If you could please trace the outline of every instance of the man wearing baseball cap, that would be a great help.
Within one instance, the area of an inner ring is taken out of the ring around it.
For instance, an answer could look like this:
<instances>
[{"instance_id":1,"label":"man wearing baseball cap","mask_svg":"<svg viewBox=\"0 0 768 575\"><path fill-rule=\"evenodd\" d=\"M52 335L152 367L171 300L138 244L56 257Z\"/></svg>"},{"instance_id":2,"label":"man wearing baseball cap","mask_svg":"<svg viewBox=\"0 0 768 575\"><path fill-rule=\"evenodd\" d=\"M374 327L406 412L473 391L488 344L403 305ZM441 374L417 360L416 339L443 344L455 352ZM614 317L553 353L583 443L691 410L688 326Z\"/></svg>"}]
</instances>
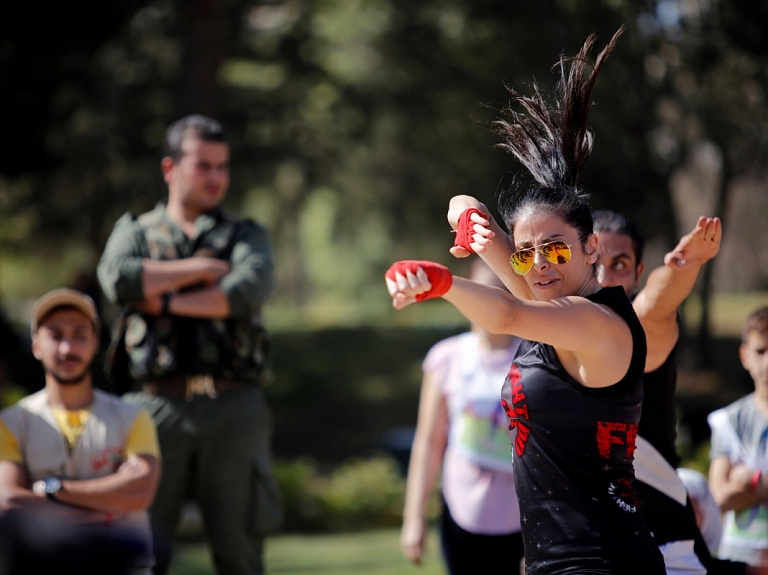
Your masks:
<instances>
[{"instance_id":1,"label":"man wearing baseball cap","mask_svg":"<svg viewBox=\"0 0 768 575\"><path fill-rule=\"evenodd\" d=\"M0 412L0 528L8 529L15 542L0 548L3 561L16 566L51 567L64 558L75 563L85 572L94 569L104 572L129 574L150 573L153 562L152 544L147 510L153 499L160 476L159 451L155 427L148 412L92 386L91 364L98 350L100 326L97 310L91 298L78 291L62 288L47 292L33 304L31 321L32 353L45 369L45 387Z\"/></svg>"}]
</instances>

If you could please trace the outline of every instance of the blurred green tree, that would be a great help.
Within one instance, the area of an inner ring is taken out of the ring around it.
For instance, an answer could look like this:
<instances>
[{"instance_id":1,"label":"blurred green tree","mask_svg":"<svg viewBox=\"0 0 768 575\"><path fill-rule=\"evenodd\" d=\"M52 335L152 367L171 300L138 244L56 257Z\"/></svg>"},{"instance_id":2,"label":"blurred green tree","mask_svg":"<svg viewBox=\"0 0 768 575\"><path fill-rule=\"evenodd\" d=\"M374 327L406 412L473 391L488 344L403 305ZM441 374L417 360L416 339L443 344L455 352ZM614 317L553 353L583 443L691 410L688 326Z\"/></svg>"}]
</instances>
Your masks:
<instances>
[{"instance_id":1,"label":"blurred green tree","mask_svg":"<svg viewBox=\"0 0 768 575\"><path fill-rule=\"evenodd\" d=\"M745 181L764 186L768 144L768 109L766 102L768 40L756 32L768 24L768 7L748 1L683 3L660 0L651 4L655 12L640 23L651 40L645 60L646 77L660 88L654 118L656 126L648 131L650 147L658 161L669 168L674 212L680 228L704 213L720 215L726 232L732 234L731 255L738 257L738 266L728 254L714 262L726 273L720 274L721 283L729 288L744 291L747 284L754 289L765 289L765 276L748 278L741 274L741 285L727 279L738 277L737 269L759 270L767 264L766 255L753 247L760 229L762 191L743 190ZM712 367L713 356L709 306L714 287L715 264L704 267L697 291L701 301L696 338L696 363L702 367ZM751 213L734 209L739 194L750 194ZM739 230L747 230L747 238L740 250L734 248ZM723 269L721 262L732 264Z\"/></svg>"},{"instance_id":2,"label":"blurred green tree","mask_svg":"<svg viewBox=\"0 0 768 575\"><path fill-rule=\"evenodd\" d=\"M277 254L279 291L272 305L285 325L361 324L392 316L380 277L391 260L406 257L438 259L463 272L464 264L448 257L452 237L444 218L449 197L469 192L493 207L495 194L519 168L497 147L488 125L509 97L505 84L526 93L534 77L544 89L555 77L550 68L560 55L574 53L589 33L596 32L598 47L624 22L629 27L597 85L591 123L596 134L595 150L581 177L596 206L624 211L668 248L693 223L669 189L703 144L712 143L725 159L720 198L711 213L727 208L728 183L762 160L765 106L762 96L765 65L764 42L754 25L766 14L746 1L695 3L698 12L685 12L690 3L661 0L638 3L620 0L579 3L572 0L305 0L215 1L133 0L113 6L88 0L78 12L56 6L44 9L21 6L26 15L3 33L0 53L12 144L0 161L0 261L10 273L0 274L0 285L9 295L24 296L65 280L81 269L91 270L114 221L126 210L145 211L164 195L159 163L164 127L185 113L200 112L219 117L231 133L233 182L228 206L263 222L271 230Z\"/></svg>"}]
</instances>

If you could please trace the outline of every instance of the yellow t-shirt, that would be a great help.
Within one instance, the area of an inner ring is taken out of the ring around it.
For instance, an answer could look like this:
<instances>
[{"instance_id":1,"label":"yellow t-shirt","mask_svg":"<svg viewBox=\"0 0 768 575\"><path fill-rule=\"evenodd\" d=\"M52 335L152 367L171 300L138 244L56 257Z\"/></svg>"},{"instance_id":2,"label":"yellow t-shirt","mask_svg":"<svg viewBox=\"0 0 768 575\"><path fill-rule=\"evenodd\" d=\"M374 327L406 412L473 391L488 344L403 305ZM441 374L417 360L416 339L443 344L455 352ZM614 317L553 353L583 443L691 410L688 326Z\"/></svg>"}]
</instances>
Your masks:
<instances>
[{"instance_id":1,"label":"yellow t-shirt","mask_svg":"<svg viewBox=\"0 0 768 575\"><path fill-rule=\"evenodd\" d=\"M73 448L77 439L81 433L86 422L90 414L90 408L79 410L71 410L52 408L51 410L59 426L61 432L67 441L70 452Z\"/></svg>"},{"instance_id":2,"label":"yellow t-shirt","mask_svg":"<svg viewBox=\"0 0 768 575\"><path fill-rule=\"evenodd\" d=\"M127 437L125 453L126 456L137 455L153 455L159 459L161 455L157 438L157 433L155 425L149 413L145 410L141 408L136 418Z\"/></svg>"},{"instance_id":3,"label":"yellow t-shirt","mask_svg":"<svg viewBox=\"0 0 768 575\"><path fill-rule=\"evenodd\" d=\"M9 460L18 463L23 463L23 460L17 439L11 432L3 421L0 419L0 461L5 460Z\"/></svg>"}]
</instances>

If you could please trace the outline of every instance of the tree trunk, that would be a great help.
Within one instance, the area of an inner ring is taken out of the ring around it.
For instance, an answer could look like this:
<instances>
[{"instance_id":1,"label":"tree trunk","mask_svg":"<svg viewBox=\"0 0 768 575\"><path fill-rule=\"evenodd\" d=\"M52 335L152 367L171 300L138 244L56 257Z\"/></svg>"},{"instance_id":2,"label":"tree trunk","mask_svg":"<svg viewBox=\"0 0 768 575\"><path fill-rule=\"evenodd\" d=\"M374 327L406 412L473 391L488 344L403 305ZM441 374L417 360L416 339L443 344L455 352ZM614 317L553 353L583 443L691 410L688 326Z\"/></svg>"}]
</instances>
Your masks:
<instances>
[{"instance_id":1,"label":"tree trunk","mask_svg":"<svg viewBox=\"0 0 768 575\"><path fill-rule=\"evenodd\" d=\"M713 367L712 335L710 329L710 311L713 288L712 283L714 265L711 260L704 267L700 276L699 292L701 307L699 326L696 341L696 359L697 367L704 369ZM728 191L733 177L733 173L724 147L720 147L724 152L723 157L722 172L716 198L714 215L719 216L724 226L725 224L724 217L727 212L728 202Z\"/></svg>"},{"instance_id":2,"label":"tree trunk","mask_svg":"<svg viewBox=\"0 0 768 575\"><path fill-rule=\"evenodd\" d=\"M226 57L227 51L227 18L226 3L215 0L193 0L188 7L187 33L185 38L183 76L181 82L179 109L181 115L196 113L207 115L218 119L220 111L219 85L217 78L220 68Z\"/></svg>"}]
</instances>

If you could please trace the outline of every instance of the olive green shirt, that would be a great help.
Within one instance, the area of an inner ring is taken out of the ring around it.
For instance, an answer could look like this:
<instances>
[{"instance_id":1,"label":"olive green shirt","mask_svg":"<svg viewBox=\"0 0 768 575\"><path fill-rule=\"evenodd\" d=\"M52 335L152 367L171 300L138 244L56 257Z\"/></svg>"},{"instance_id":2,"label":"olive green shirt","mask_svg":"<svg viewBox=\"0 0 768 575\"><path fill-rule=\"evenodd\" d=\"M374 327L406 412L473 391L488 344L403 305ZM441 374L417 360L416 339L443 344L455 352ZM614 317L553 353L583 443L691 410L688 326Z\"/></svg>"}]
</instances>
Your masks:
<instances>
[{"instance_id":1,"label":"olive green shirt","mask_svg":"<svg viewBox=\"0 0 768 575\"><path fill-rule=\"evenodd\" d=\"M229 262L232 270L220 280L220 286L229 301L230 317L245 317L259 311L274 290L274 269L270 242L266 228L247 219L235 237ZM147 250L142 248L143 234L132 214L127 213L118 219L108 240L97 268L97 274L102 289L108 300L122 307L145 299L142 286L142 261ZM163 212L162 216L172 227L175 243L182 257L192 257L198 239L216 228L221 220L222 210L218 208L198 217L195 222L198 238L190 239L165 213L165 203L158 203L154 209Z\"/></svg>"}]
</instances>

